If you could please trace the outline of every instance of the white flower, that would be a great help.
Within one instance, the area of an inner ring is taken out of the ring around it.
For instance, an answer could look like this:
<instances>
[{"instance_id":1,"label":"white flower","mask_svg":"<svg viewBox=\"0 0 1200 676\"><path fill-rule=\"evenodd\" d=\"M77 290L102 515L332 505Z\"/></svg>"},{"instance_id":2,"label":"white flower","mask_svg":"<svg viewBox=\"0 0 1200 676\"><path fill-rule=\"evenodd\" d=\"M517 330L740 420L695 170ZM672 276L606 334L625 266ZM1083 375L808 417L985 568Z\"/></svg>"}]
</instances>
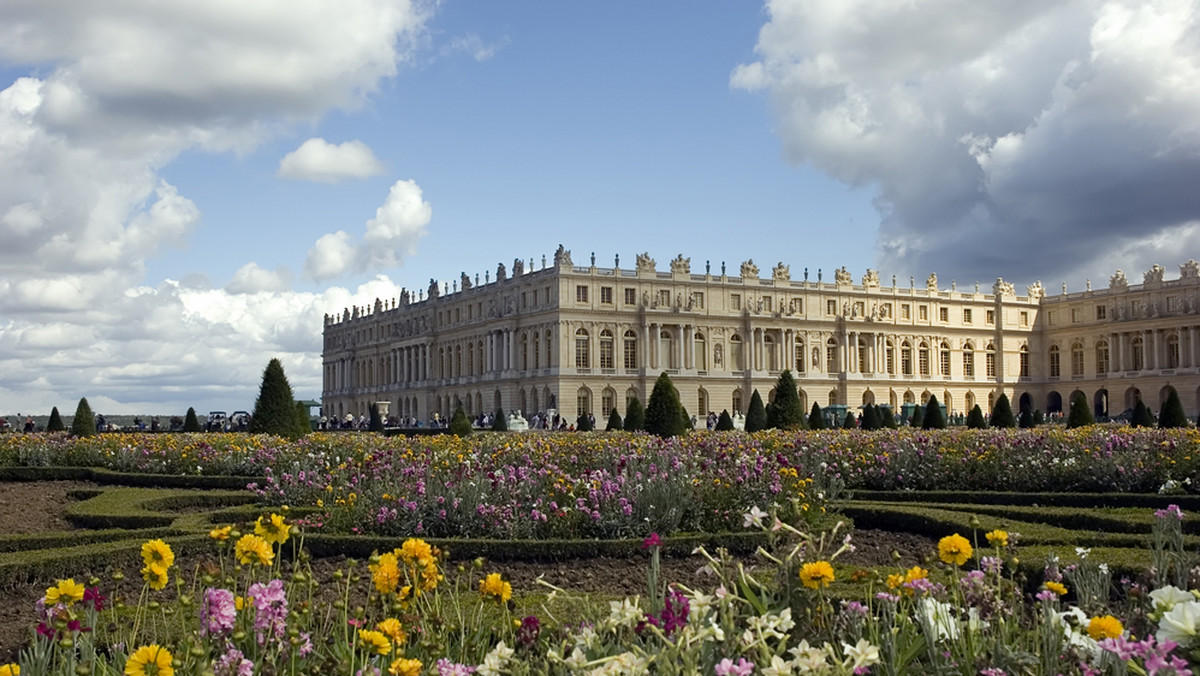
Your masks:
<instances>
[{"instance_id":1,"label":"white flower","mask_svg":"<svg viewBox=\"0 0 1200 676\"><path fill-rule=\"evenodd\" d=\"M689 597L690 603L690 612L698 619L703 619L711 608L716 597L698 591L694 591Z\"/></svg>"},{"instance_id":2,"label":"white flower","mask_svg":"<svg viewBox=\"0 0 1200 676\"><path fill-rule=\"evenodd\" d=\"M619 627L632 626L643 619L643 614L637 603L637 599L633 603L627 598L620 602L614 601L610 601L610 615L608 619L609 623L614 627Z\"/></svg>"},{"instance_id":3,"label":"white flower","mask_svg":"<svg viewBox=\"0 0 1200 676\"><path fill-rule=\"evenodd\" d=\"M791 663L782 659L777 655L772 657L770 666L763 668L762 673L766 676L783 676L793 674L793 668Z\"/></svg>"},{"instance_id":4,"label":"white flower","mask_svg":"<svg viewBox=\"0 0 1200 676\"><path fill-rule=\"evenodd\" d=\"M795 626L795 624L791 617L791 607L784 609L778 616L778 622L773 626L780 632L786 633Z\"/></svg>"},{"instance_id":5,"label":"white flower","mask_svg":"<svg viewBox=\"0 0 1200 676\"><path fill-rule=\"evenodd\" d=\"M829 652L827 648L810 647L807 640L802 640L799 644L788 651L793 657L793 665L801 673L821 672L829 666L827 659Z\"/></svg>"},{"instance_id":6,"label":"white flower","mask_svg":"<svg viewBox=\"0 0 1200 676\"><path fill-rule=\"evenodd\" d=\"M864 638L859 640L856 645L852 646L843 642L843 651L847 659L851 664L844 666L851 666L852 669L856 670L869 667L880 662L880 657L879 648L873 645Z\"/></svg>"},{"instance_id":7,"label":"white flower","mask_svg":"<svg viewBox=\"0 0 1200 676\"><path fill-rule=\"evenodd\" d=\"M1095 658L1101 652L1098 643L1087 635L1086 629L1090 620L1086 613L1078 607L1073 606L1067 610L1055 615L1061 625L1068 644L1077 648L1083 653Z\"/></svg>"},{"instance_id":8,"label":"white flower","mask_svg":"<svg viewBox=\"0 0 1200 676\"><path fill-rule=\"evenodd\" d=\"M759 528L763 528L763 519L769 515L765 512L762 512L756 505L751 507L750 511L744 514L743 528L748 528L752 527Z\"/></svg>"},{"instance_id":9,"label":"white flower","mask_svg":"<svg viewBox=\"0 0 1200 676\"><path fill-rule=\"evenodd\" d=\"M513 649L507 647L502 640L486 655L483 663L478 666L477 673L486 676L498 676L514 653Z\"/></svg>"},{"instance_id":10,"label":"white flower","mask_svg":"<svg viewBox=\"0 0 1200 676\"><path fill-rule=\"evenodd\" d=\"M1091 549L1082 547L1076 547L1075 550L1077 556L1081 559L1086 559L1090 553Z\"/></svg>"},{"instance_id":11,"label":"white flower","mask_svg":"<svg viewBox=\"0 0 1200 676\"><path fill-rule=\"evenodd\" d=\"M1179 603L1183 603L1195 600L1195 597L1189 592L1170 585L1151 591L1149 595L1152 600L1155 610L1162 611L1168 611Z\"/></svg>"},{"instance_id":12,"label":"white flower","mask_svg":"<svg viewBox=\"0 0 1200 676\"><path fill-rule=\"evenodd\" d=\"M585 654L579 647L575 647L570 656L564 660L565 664L576 670L580 669L588 662Z\"/></svg>"},{"instance_id":13,"label":"white flower","mask_svg":"<svg viewBox=\"0 0 1200 676\"><path fill-rule=\"evenodd\" d=\"M955 640L958 636L958 621L953 617L950 604L945 602L940 602L930 597L923 597L918 607L919 619L924 630L931 635L936 636L935 640L948 639Z\"/></svg>"},{"instance_id":14,"label":"white flower","mask_svg":"<svg viewBox=\"0 0 1200 676\"><path fill-rule=\"evenodd\" d=\"M1183 648L1187 648L1194 644L1197 634L1200 629L1200 602L1192 601L1176 603L1161 619L1156 637L1160 644L1167 639L1176 642Z\"/></svg>"},{"instance_id":15,"label":"white flower","mask_svg":"<svg viewBox=\"0 0 1200 676\"><path fill-rule=\"evenodd\" d=\"M599 637L595 630L592 626L586 626L577 633L575 639L575 647L587 650L593 648Z\"/></svg>"}]
</instances>

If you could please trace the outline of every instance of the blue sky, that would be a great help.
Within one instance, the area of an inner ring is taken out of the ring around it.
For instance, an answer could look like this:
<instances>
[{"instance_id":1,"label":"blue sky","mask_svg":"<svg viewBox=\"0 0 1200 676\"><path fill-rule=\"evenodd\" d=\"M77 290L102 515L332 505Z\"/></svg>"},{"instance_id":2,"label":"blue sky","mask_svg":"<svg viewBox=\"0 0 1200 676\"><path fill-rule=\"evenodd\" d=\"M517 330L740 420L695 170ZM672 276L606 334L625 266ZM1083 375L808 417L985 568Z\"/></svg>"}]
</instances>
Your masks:
<instances>
[{"instance_id":1,"label":"blue sky","mask_svg":"<svg viewBox=\"0 0 1200 676\"><path fill-rule=\"evenodd\" d=\"M82 395L99 411L141 413L250 408L266 360L280 355L299 396L319 395L321 314L458 276L494 273L497 263L549 256L561 242L581 263L594 251L601 266L647 251L661 263L683 253L697 270L752 259L763 269L784 261L796 276L846 265L856 278L875 267L883 280L936 273L945 285L1006 280L1081 290L1086 279L1101 287L1118 267L1133 279L1156 262L1172 270L1199 250L1200 60L1195 1L1072 1L816 0L573 3L372 0L336 7L322 0L53 2L9 2L0 7L0 158L0 349L0 414L72 408Z\"/></svg>"}]
</instances>

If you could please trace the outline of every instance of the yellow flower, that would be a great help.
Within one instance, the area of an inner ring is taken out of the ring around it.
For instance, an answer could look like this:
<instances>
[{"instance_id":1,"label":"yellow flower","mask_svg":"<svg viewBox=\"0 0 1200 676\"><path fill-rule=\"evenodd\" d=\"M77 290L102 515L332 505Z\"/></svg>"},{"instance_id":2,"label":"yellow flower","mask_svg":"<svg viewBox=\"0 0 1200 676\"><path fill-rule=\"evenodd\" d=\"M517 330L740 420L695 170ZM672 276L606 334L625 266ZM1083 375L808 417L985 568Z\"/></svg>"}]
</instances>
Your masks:
<instances>
[{"instance_id":1,"label":"yellow flower","mask_svg":"<svg viewBox=\"0 0 1200 676\"><path fill-rule=\"evenodd\" d=\"M1089 622L1087 629L1089 636L1094 640L1100 641L1104 639L1115 638L1122 636L1124 629L1121 622L1111 615L1093 617Z\"/></svg>"},{"instance_id":2,"label":"yellow flower","mask_svg":"<svg viewBox=\"0 0 1200 676\"><path fill-rule=\"evenodd\" d=\"M393 661L389 667L388 672L394 676L420 676L423 666L420 660L402 658Z\"/></svg>"},{"instance_id":3,"label":"yellow flower","mask_svg":"<svg viewBox=\"0 0 1200 676\"><path fill-rule=\"evenodd\" d=\"M266 566L273 564L274 552L265 539L253 534L246 534L239 539L235 546L235 555L238 561L243 564L251 564L255 563Z\"/></svg>"},{"instance_id":4,"label":"yellow flower","mask_svg":"<svg viewBox=\"0 0 1200 676\"><path fill-rule=\"evenodd\" d=\"M239 595L240 596L235 596L235 609L238 611L243 611L247 603L247 598Z\"/></svg>"},{"instance_id":5,"label":"yellow flower","mask_svg":"<svg viewBox=\"0 0 1200 676\"><path fill-rule=\"evenodd\" d=\"M914 566L906 572L904 579L906 583L915 581L921 579L926 579L928 576L928 570L924 569L919 566Z\"/></svg>"},{"instance_id":6,"label":"yellow flower","mask_svg":"<svg viewBox=\"0 0 1200 676\"><path fill-rule=\"evenodd\" d=\"M485 579L480 581L480 592L485 596L491 596L500 604L505 603L511 599L512 592L510 583L503 581L499 573L491 573Z\"/></svg>"},{"instance_id":7,"label":"yellow flower","mask_svg":"<svg viewBox=\"0 0 1200 676\"><path fill-rule=\"evenodd\" d=\"M272 514L266 522L261 515L257 520L255 526L255 534L261 537L268 542L274 544L283 544L288 539L289 535L290 526L286 524L283 516L276 514Z\"/></svg>"},{"instance_id":8,"label":"yellow flower","mask_svg":"<svg viewBox=\"0 0 1200 676\"><path fill-rule=\"evenodd\" d=\"M401 623L395 618L388 618L376 624L376 629L385 635L397 645L405 643L407 639L407 635L403 628Z\"/></svg>"},{"instance_id":9,"label":"yellow flower","mask_svg":"<svg viewBox=\"0 0 1200 676\"><path fill-rule=\"evenodd\" d=\"M804 586L812 589L816 589L820 587L828 586L835 578L833 569L830 563L826 561L819 561L803 564L799 573L800 579Z\"/></svg>"},{"instance_id":10,"label":"yellow flower","mask_svg":"<svg viewBox=\"0 0 1200 676\"><path fill-rule=\"evenodd\" d=\"M404 542L401 548L395 552L400 559L409 564L416 563L422 566L426 565L433 559L431 547L423 540L414 538L410 538Z\"/></svg>"},{"instance_id":11,"label":"yellow flower","mask_svg":"<svg viewBox=\"0 0 1200 676\"><path fill-rule=\"evenodd\" d=\"M390 653L392 649L391 643L385 635L379 631L367 630L363 629L358 631L360 640L368 651L372 651L379 655L386 655Z\"/></svg>"},{"instance_id":12,"label":"yellow flower","mask_svg":"<svg viewBox=\"0 0 1200 676\"><path fill-rule=\"evenodd\" d=\"M395 591L400 581L400 572L396 555L391 553L380 555L378 564L371 564L369 568L372 574L372 581L377 591L382 594L387 594Z\"/></svg>"},{"instance_id":13,"label":"yellow flower","mask_svg":"<svg viewBox=\"0 0 1200 676\"><path fill-rule=\"evenodd\" d=\"M1008 539L1008 533L1003 530L997 529L986 533L985 537L989 543L997 547L1007 547L1009 542Z\"/></svg>"},{"instance_id":14,"label":"yellow flower","mask_svg":"<svg viewBox=\"0 0 1200 676\"><path fill-rule=\"evenodd\" d=\"M127 676L173 676L174 672L172 665L173 658L170 652L156 644L151 644L137 649L127 660L124 671Z\"/></svg>"},{"instance_id":15,"label":"yellow flower","mask_svg":"<svg viewBox=\"0 0 1200 676\"><path fill-rule=\"evenodd\" d=\"M227 541L232 530L232 526L226 525L228 526L219 527L212 529L209 534L209 537L214 540L221 541Z\"/></svg>"},{"instance_id":16,"label":"yellow flower","mask_svg":"<svg viewBox=\"0 0 1200 676\"><path fill-rule=\"evenodd\" d=\"M61 580L53 587L48 588L46 592L46 604L51 606L61 602L68 604L66 605L82 600L85 590L84 585L76 583L72 577L65 580Z\"/></svg>"},{"instance_id":17,"label":"yellow flower","mask_svg":"<svg viewBox=\"0 0 1200 676\"><path fill-rule=\"evenodd\" d=\"M153 590L159 590L164 589L168 582L168 573L166 569L153 566L146 566L141 571L143 578Z\"/></svg>"},{"instance_id":18,"label":"yellow flower","mask_svg":"<svg viewBox=\"0 0 1200 676\"><path fill-rule=\"evenodd\" d=\"M145 542L141 549L141 555L146 566L153 568L159 568L164 572L174 564L175 557L169 545L160 539L156 539Z\"/></svg>"},{"instance_id":19,"label":"yellow flower","mask_svg":"<svg viewBox=\"0 0 1200 676\"><path fill-rule=\"evenodd\" d=\"M944 537L938 542L939 557L942 561L948 564L961 565L970 559L973 553L973 548L967 539L956 533L956 534Z\"/></svg>"},{"instance_id":20,"label":"yellow flower","mask_svg":"<svg viewBox=\"0 0 1200 676\"><path fill-rule=\"evenodd\" d=\"M905 576L900 574L890 574L886 580L886 584L889 589L896 589L905 583Z\"/></svg>"},{"instance_id":21,"label":"yellow flower","mask_svg":"<svg viewBox=\"0 0 1200 676\"><path fill-rule=\"evenodd\" d=\"M20 668L18 664L12 663L0 665L0 676L19 676L20 672ZM411 672L411 675L414 676L420 672ZM393 670L393 674L400 673ZM409 672L405 672L406 676L408 676Z\"/></svg>"},{"instance_id":22,"label":"yellow flower","mask_svg":"<svg viewBox=\"0 0 1200 676\"><path fill-rule=\"evenodd\" d=\"M1068 591L1066 586L1058 582L1052 581L1044 582L1044 587L1060 596L1066 595Z\"/></svg>"}]
</instances>

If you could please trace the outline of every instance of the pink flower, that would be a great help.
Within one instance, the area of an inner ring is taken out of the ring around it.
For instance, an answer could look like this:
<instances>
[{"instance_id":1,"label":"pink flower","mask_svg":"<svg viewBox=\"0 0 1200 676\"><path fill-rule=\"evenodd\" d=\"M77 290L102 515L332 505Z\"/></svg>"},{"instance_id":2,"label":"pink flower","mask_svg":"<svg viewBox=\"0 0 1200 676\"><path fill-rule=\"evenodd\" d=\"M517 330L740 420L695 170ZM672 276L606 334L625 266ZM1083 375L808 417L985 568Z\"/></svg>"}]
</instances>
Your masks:
<instances>
[{"instance_id":1,"label":"pink flower","mask_svg":"<svg viewBox=\"0 0 1200 676\"><path fill-rule=\"evenodd\" d=\"M200 607L201 635L220 635L232 632L236 617L236 609L234 595L231 591L225 589L209 588L204 592L204 601Z\"/></svg>"},{"instance_id":2,"label":"pink flower","mask_svg":"<svg viewBox=\"0 0 1200 676\"><path fill-rule=\"evenodd\" d=\"M724 658L713 668L717 676L748 676L754 671L754 664L749 662L744 658L740 658L735 665L730 658Z\"/></svg>"},{"instance_id":3,"label":"pink flower","mask_svg":"<svg viewBox=\"0 0 1200 676\"><path fill-rule=\"evenodd\" d=\"M657 533L653 533L644 540L642 547L644 551L652 548L661 546L661 539Z\"/></svg>"}]
</instances>

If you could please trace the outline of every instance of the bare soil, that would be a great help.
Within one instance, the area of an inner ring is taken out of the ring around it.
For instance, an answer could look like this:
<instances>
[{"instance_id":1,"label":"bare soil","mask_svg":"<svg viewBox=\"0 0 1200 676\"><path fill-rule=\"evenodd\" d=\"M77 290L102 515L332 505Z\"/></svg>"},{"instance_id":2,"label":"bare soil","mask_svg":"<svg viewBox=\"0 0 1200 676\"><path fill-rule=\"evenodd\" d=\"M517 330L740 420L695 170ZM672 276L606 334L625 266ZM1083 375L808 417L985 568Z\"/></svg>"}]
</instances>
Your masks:
<instances>
[{"instance_id":1,"label":"bare soil","mask_svg":"<svg viewBox=\"0 0 1200 676\"><path fill-rule=\"evenodd\" d=\"M642 557L627 559L602 557L549 563L489 562L487 572L500 572L512 585L515 592L539 591L538 578L570 592L610 594L616 596L645 594L646 559ZM99 487L89 482L54 481L46 482L0 483L0 535L56 532L74 529L65 517L70 491ZM876 530L855 531L853 540L856 550L839 558L839 563L865 568L890 565L909 566L921 563L937 546L931 539L917 535ZM28 641L35 622L34 606L53 579L0 588L0 664L16 660L20 648ZM699 556L686 557L665 557L662 561L662 579L701 589L711 589L714 580L703 571L705 561ZM140 586L136 562L131 562L124 585ZM318 577L323 570L331 573L342 562L335 559L321 562L316 568ZM81 581L102 571L81 571L74 579ZM745 563L751 567L756 563L748 558ZM901 556L893 561L893 550ZM112 590L102 588L102 593L111 594Z\"/></svg>"}]
</instances>

